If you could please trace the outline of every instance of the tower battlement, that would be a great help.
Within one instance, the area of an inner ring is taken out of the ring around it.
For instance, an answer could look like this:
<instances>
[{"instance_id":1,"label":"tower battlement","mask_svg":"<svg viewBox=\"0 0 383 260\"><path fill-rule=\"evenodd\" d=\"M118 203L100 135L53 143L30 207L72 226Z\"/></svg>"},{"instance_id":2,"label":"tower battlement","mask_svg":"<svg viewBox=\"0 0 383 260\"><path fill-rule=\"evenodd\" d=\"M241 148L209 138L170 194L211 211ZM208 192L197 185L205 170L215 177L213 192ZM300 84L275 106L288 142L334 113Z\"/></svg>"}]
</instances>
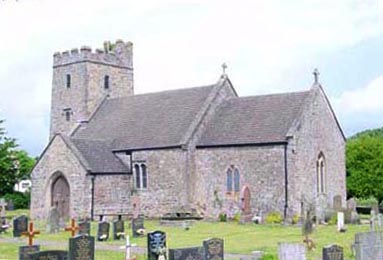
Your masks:
<instances>
[{"instance_id":1,"label":"tower battlement","mask_svg":"<svg viewBox=\"0 0 383 260\"><path fill-rule=\"evenodd\" d=\"M54 53L53 58L54 62L53 63L54 68L82 62L90 62L119 67L133 69L133 46L132 42L125 42L121 40L118 40L114 43L104 42L104 48L99 48L92 52L92 48L88 46L83 46L79 49L75 48L66 51Z\"/></svg>"}]
</instances>

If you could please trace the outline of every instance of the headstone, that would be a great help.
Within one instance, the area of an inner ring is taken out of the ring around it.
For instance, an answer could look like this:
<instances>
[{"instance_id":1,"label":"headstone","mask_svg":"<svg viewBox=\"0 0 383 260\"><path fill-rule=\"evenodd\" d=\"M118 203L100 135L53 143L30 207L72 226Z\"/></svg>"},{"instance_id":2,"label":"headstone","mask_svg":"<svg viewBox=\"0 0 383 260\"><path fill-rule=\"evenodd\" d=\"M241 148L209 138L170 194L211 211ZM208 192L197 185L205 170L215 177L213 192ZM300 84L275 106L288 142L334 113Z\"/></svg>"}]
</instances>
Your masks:
<instances>
[{"instance_id":1,"label":"headstone","mask_svg":"<svg viewBox=\"0 0 383 260\"><path fill-rule=\"evenodd\" d=\"M337 215L337 228L338 232L343 231L345 229L344 224L344 213L342 212L338 212Z\"/></svg>"},{"instance_id":2,"label":"headstone","mask_svg":"<svg viewBox=\"0 0 383 260\"><path fill-rule=\"evenodd\" d=\"M95 250L95 241L94 237L89 236L85 235L80 235L69 239L69 260L94 260Z\"/></svg>"},{"instance_id":3,"label":"headstone","mask_svg":"<svg viewBox=\"0 0 383 260\"><path fill-rule=\"evenodd\" d=\"M47 251L42 251L35 253L29 254L29 260L48 260L52 259L57 260L68 260L68 251L56 250L49 250Z\"/></svg>"},{"instance_id":4,"label":"headstone","mask_svg":"<svg viewBox=\"0 0 383 260\"><path fill-rule=\"evenodd\" d=\"M110 224L107 222L100 222L98 225L97 240L100 241L104 241L108 239L109 237Z\"/></svg>"},{"instance_id":5,"label":"headstone","mask_svg":"<svg viewBox=\"0 0 383 260\"><path fill-rule=\"evenodd\" d=\"M132 220L132 231L133 237L137 237L143 234L139 233L141 232L137 232L140 230L144 230L145 229L144 224L144 219L142 218L135 218L133 219Z\"/></svg>"},{"instance_id":6,"label":"headstone","mask_svg":"<svg viewBox=\"0 0 383 260\"><path fill-rule=\"evenodd\" d=\"M78 233L80 235L88 235L88 236L90 235L91 227L90 222L88 221L81 221L83 222L79 222L78 225L79 228Z\"/></svg>"},{"instance_id":7,"label":"headstone","mask_svg":"<svg viewBox=\"0 0 383 260\"><path fill-rule=\"evenodd\" d=\"M249 190L248 186L244 186L241 191L241 196L240 194L241 202L241 211L240 222L243 223L247 223L252 221L252 216L251 205L251 201L250 188Z\"/></svg>"},{"instance_id":8,"label":"headstone","mask_svg":"<svg viewBox=\"0 0 383 260\"><path fill-rule=\"evenodd\" d=\"M370 217L370 231L376 231L376 214L374 213L377 213L373 210L371 210Z\"/></svg>"},{"instance_id":9,"label":"headstone","mask_svg":"<svg viewBox=\"0 0 383 260\"><path fill-rule=\"evenodd\" d=\"M382 215L380 212L378 215L378 228L381 232L382 228Z\"/></svg>"},{"instance_id":10,"label":"headstone","mask_svg":"<svg viewBox=\"0 0 383 260\"><path fill-rule=\"evenodd\" d=\"M47 224L47 233L56 233L59 231L60 227L60 217L58 209L56 207L52 207L49 213Z\"/></svg>"},{"instance_id":11,"label":"headstone","mask_svg":"<svg viewBox=\"0 0 383 260\"><path fill-rule=\"evenodd\" d=\"M353 198L349 198L351 199L347 200L347 209L351 210L352 211L356 211L357 203L355 199Z\"/></svg>"},{"instance_id":12,"label":"headstone","mask_svg":"<svg viewBox=\"0 0 383 260\"><path fill-rule=\"evenodd\" d=\"M15 218L14 217L13 224L13 237L20 237L22 232L26 232L28 229L28 217L24 215L22 215Z\"/></svg>"},{"instance_id":13,"label":"headstone","mask_svg":"<svg viewBox=\"0 0 383 260\"><path fill-rule=\"evenodd\" d=\"M374 214L379 214L379 206L378 202L373 202L371 206L371 210L372 210L376 213Z\"/></svg>"},{"instance_id":14,"label":"headstone","mask_svg":"<svg viewBox=\"0 0 383 260\"><path fill-rule=\"evenodd\" d=\"M326 212L328 205L327 198L325 194L322 193L317 196L315 206L315 213L313 209L309 209L313 215L314 212L315 214L316 218L316 223L323 223L325 222ZM312 207L314 206L309 204L309 205L307 206Z\"/></svg>"},{"instance_id":15,"label":"headstone","mask_svg":"<svg viewBox=\"0 0 383 260\"><path fill-rule=\"evenodd\" d=\"M301 244L280 243L279 242L278 248L278 252L279 260L306 260L305 251L305 246L302 244Z\"/></svg>"},{"instance_id":16,"label":"headstone","mask_svg":"<svg viewBox=\"0 0 383 260\"><path fill-rule=\"evenodd\" d=\"M14 205L13 200L9 200L7 203L6 210L11 211L15 210L14 209Z\"/></svg>"},{"instance_id":17,"label":"headstone","mask_svg":"<svg viewBox=\"0 0 383 260\"><path fill-rule=\"evenodd\" d=\"M217 238L210 238L212 239L204 240L203 243L205 258L205 260L223 260L224 258L224 243L223 239Z\"/></svg>"},{"instance_id":18,"label":"headstone","mask_svg":"<svg viewBox=\"0 0 383 260\"><path fill-rule=\"evenodd\" d=\"M203 247L192 247L188 248L183 248L173 249L169 249L169 260L204 260L204 251Z\"/></svg>"},{"instance_id":19,"label":"headstone","mask_svg":"<svg viewBox=\"0 0 383 260\"><path fill-rule=\"evenodd\" d=\"M131 197L132 204L133 210L133 219L134 219L139 217L139 213L140 209L141 201L139 196L134 195L134 196Z\"/></svg>"},{"instance_id":20,"label":"headstone","mask_svg":"<svg viewBox=\"0 0 383 260\"><path fill-rule=\"evenodd\" d=\"M365 232L363 233L357 233L355 236L355 259L358 260L372 260L383 259L382 233L380 232Z\"/></svg>"},{"instance_id":21,"label":"headstone","mask_svg":"<svg viewBox=\"0 0 383 260\"><path fill-rule=\"evenodd\" d=\"M160 258L160 257L166 259L167 259L166 254L167 247L166 238L166 233L162 231L153 231L155 232L148 233L147 236L147 248L148 260L156 260Z\"/></svg>"},{"instance_id":22,"label":"headstone","mask_svg":"<svg viewBox=\"0 0 383 260\"><path fill-rule=\"evenodd\" d=\"M3 199L0 199L0 218L2 219L6 217L6 208L7 204L5 200L6 199L1 198Z\"/></svg>"},{"instance_id":23,"label":"headstone","mask_svg":"<svg viewBox=\"0 0 383 260\"><path fill-rule=\"evenodd\" d=\"M342 209L342 197L341 195L337 195L333 197L333 209L337 211L341 211Z\"/></svg>"},{"instance_id":24,"label":"headstone","mask_svg":"<svg viewBox=\"0 0 383 260\"><path fill-rule=\"evenodd\" d=\"M20 246L19 249L19 260L28 260L29 255L27 254L31 253L35 253L40 251L40 246L38 245L34 245L30 246Z\"/></svg>"},{"instance_id":25,"label":"headstone","mask_svg":"<svg viewBox=\"0 0 383 260\"><path fill-rule=\"evenodd\" d=\"M329 245L331 246L324 247L322 251L323 259L324 260L343 260L344 258L343 252L343 248L337 245Z\"/></svg>"},{"instance_id":26,"label":"headstone","mask_svg":"<svg viewBox=\"0 0 383 260\"><path fill-rule=\"evenodd\" d=\"M113 222L113 239L116 240L122 239L125 238L124 223L124 221L120 220L118 220Z\"/></svg>"}]
</instances>

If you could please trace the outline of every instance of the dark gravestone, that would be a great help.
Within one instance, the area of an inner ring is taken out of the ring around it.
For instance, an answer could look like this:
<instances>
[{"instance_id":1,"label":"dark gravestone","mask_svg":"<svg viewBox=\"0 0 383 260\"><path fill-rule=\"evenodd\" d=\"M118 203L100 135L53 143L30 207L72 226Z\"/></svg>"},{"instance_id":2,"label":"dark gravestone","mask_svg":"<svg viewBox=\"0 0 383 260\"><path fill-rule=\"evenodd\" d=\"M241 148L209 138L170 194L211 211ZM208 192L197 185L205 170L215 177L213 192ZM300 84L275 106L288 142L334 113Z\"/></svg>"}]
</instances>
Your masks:
<instances>
[{"instance_id":1,"label":"dark gravestone","mask_svg":"<svg viewBox=\"0 0 383 260\"><path fill-rule=\"evenodd\" d=\"M7 203L6 210L11 211L15 210L14 209L14 205L13 200L9 200Z\"/></svg>"},{"instance_id":2,"label":"dark gravestone","mask_svg":"<svg viewBox=\"0 0 383 260\"><path fill-rule=\"evenodd\" d=\"M33 245L31 246L20 246L19 249L19 260L28 260L29 254L30 253L35 253L40 251L40 246L38 245Z\"/></svg>"},{"instance_id":3,"label":"dark gravestone","mask_svg":"<svg viewBox=\"0 0 383 260\"><path fill-rule=\"evenodd\" d=\"M116 240L123 239L125 236L124 226L124 222L125 221L119 220L113 222L113 239Z\"/></svg>"},{"instance_id":4,"label":"dark gravestone","mask_svg":"<svg viewBox=\"0 0 383 260\"><path fill-rule=\"evenodd\" d=\"M323 256L323 260L342 260L344 259L343 252L343 248L337 245L329 245L331 246L324 247L322 251Z\"/></svg>"},{"instance_id":5,"label":"dark gravestone","mask_svg":"<svg viewBox=\"0 0 383 260\"><path fill-rule=\"evenodd\" d=\"M97 240L100 241L104 241L108 239L109 237L110 224L107 222L100 222L98 225Z\"/></svg>"},{"instance_id":6,"label":"dark gravestone","mask_svg":"<svg viewBox=\"0 0 383 260\"><path fill-rule=\"evenodd\" d=\"M91 227L90 222L86 221L81 221L83 222L79 222L78 225L79 228L78 233L80 235L90 235L90 233Z\"/></svg>"},{"instance_id":7,"label":"dark gravestone","mask_svg":"<svg viewBox=\"0 0 383 260\"><path fill-rule=\"evenodd\" d=\"M342 209L342 197L341 195L337 195L333 197L333 209L336 211L341 211Z\"/></svg>"},{"instance_id":8,"label":"dark gravestone","mask_svg":"<svg viewBox=\"0 0 383 260\"><path fill-rule=\"evenodd\" d=\"M52 260L50 259L59 260L68 260L68 253L67 251L57 250L52 250L48 251L42 251L35 253L29 254L29 260Z\"/></svg>"},{"instance_id":9,"label":"dark gravestone","mask_svg":"<svg viewBox=\"0 0 383 260\"><path fill-rule=\"evenodd\" d=\"M357 233L355 236L355 254L356 252L355 259L358 260L372 260L383 259L382 233L380 232L365 232L363 233Z\"/></svg>"},{"instance_id":10,"label":"dark gravestone","mask_svg":"<svg viewBox=\"0 0 383 260\"><path fill-rule=\"evenodd\" d=\"M94 260L95 245L95 241L94 237L89 236L85 235L80 235L69 239L69 260Z\"/></svg>"},{"instance_id":11,"label":"dark gravestone","mask_svg":"<svg viewBox=\"0 0 383 260\"><path fill-rule=\"evenodd\" d=\"M224 242L222 239L216 238L211 238L213 239L204 240L203 243L205 258L205 260L223 260L224 258Z\"/></svg>"},{"instance_id":12,"label":"dark gravestone","mask_svg":"<svg viewBox=\"0 0 383 260\"><path fill-rule=\"evenodd\" d=\"M139 217L140 218L136 218L132 219L132 231L133 237L137 237L141 235L139 232L136 231L145 229L144 226L144 219Z\"/></svg>"},{"instance_id":13,"label":"dark gravestone","mask_svg":"<svg viewBox=\"0 0 383 260\"><path fill-rule=\"evenodd\" d=\"M147 236L147 246L148 260L157 260L160 256L164 256L166 260L166 233L161 231L153 231L155 232L148 233Z\"/></svg>"},{"instance_id":14,"label":"dark gravestone","mask_svg":"<svg viewBox=\"0 0 383 260\"><path fill-rule=\"evenodd\" d=\"M170 249L169 250L169 260L204 260L204 251L203 247L192 247L188 248Z\"/></svg>"},{"instance_id":15,"label":"dark gravestone","mask_svg":"<svg viewBox=\"0 0 383 260\"><path fill-rule=\"evenodd\" d=\"M28 217L24 215L20 215L22 216L16 217L13 221L13 237L20 237L22 232L27 232L28 230Z\"/></svg>"}]
</instances>

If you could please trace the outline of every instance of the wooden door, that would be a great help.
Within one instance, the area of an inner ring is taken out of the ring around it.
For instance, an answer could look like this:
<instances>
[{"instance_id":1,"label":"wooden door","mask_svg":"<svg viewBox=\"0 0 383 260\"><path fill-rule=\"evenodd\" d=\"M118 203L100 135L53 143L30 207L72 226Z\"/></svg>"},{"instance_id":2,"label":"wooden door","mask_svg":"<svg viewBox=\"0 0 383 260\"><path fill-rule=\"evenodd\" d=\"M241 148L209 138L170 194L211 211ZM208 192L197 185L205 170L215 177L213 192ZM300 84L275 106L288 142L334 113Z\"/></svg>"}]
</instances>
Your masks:
<instances>
[{"instance_id":1,"label":"wooden door","mask_svg":"<svg viewBox=\"0 0 383 260\"><path fill-rule=\"evenodd\" d=\"M52 187L52 194L51 207L55 206L57 209L61 218L65 220L69 219L70 203L70 192L69 185L65 177L61 176L60 176L53 182Z\"/></svg>"}]
</instances>

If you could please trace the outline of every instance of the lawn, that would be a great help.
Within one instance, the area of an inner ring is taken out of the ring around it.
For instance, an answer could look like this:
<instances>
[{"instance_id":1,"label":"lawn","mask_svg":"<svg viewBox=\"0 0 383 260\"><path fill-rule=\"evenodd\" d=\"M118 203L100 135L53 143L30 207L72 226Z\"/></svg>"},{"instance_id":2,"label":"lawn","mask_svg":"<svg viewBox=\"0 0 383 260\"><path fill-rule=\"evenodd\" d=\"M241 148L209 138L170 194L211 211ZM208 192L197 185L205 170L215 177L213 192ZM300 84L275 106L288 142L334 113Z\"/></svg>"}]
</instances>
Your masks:
<instances>
[{"instance_id":1,"label":"lawn","mask_svg":"<svg viewBox=\"0 0 383 260\"><path fill-rule=\"evenodd\" d=\"M169 248L175 248L193 246L201 246L203 240L212 237L219 237L224 239L226 253L237 254L249 254L255 250L260 250L271 256L266 259L276 259L278 242L302 242L301 228L296 226L266 225L259 225L251 224L241 225L235 222L198 222L186 230L180 227L176 227L160 226L158 220L146 220L145 225L147 231L160 230L167 232L167 242ZM348 229L346 233L338 233L334 225L327 226L319 226L311 236L316 244L316 250L307 253L307 258L313 260L320 259L322 247L332 244L338 244L344 248L345 255L345 259L353 259L350 247L354 239L355 233L369 230L368 225L347 225ZM67 250L68 244L69 232L61 232L54 234L49 234L45 233L45 223L40 222L36 222L34 226L42 232L36 239L36 244L41 244L43 249L58 249ZM12 238L12 232L10 231L6 234L0 234L0 260L6 259L13 260L18 259L18 247L21 245L26 245L27 238ZM119 260L124 259L124 251L120 247L124 246L124 241L116 241L110 240L106 242L96 242L96 246L101 247L96 252L96 260ZM146 248L146 237L132 238L131 242L143 248ZM92 235L96 235L97 225L95 221L92 225ZM9 219L21 213L20 211L12 212L7 216ZM131 229L126 221L125 228L128 234L131 235ZM139 259L145 259L145 255L138 255Z\"/></svg>"}]
</instances>

